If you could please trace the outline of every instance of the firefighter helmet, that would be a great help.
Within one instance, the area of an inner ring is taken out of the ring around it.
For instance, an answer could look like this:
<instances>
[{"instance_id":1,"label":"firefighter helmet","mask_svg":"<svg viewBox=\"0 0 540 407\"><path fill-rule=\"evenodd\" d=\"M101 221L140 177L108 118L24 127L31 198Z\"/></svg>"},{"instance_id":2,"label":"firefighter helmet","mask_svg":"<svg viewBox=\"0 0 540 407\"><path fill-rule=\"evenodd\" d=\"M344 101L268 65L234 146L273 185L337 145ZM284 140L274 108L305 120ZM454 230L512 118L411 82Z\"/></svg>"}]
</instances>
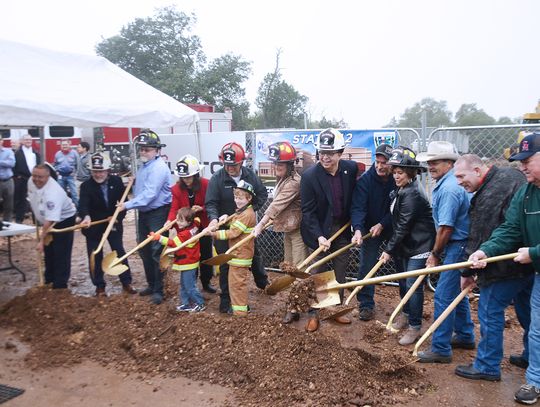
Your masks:
<instances>
[{"instance_id":1,"label":"firefighter helmet","mask_svg":"<svg viewBox=\"0 0 540 407\"><path fill-rule=\"evenodd\" d=\"M345 140L343 134L339 131L333 128L329 128L319 133L317 140L314 145L317 150L326 151L334 151L343 150L345 147Z\"/></svg>"},{"instance_id":2,"label":"firefighter helmet","mask_svg":"<svg viewBox=\"0 0 540 407\"><path fill-rule=\"evenodd\" d=\"M269 146L268 151L268 156L269 160L277 163L294 162L297 158L296 150L288 141L284 141L282 142L277 142Z\"/></svg>"},{"instance_id":3,"label":"firefighter helmet","mask_svg":"<svg viewBox=\"0 0 540 407\"><path fill-rule=\"evenodd\" d=\"M167 145L161 144L159 136L153 131L149 129L143 129L135 139L134 141L138 147L152 147L158 149L166 146Z\"/></svg>"},{"instance_id":4,"label":"firefighter helmet","mask_svg":"<svg viewBox=\"0 0 540 407\"><path fill-rule=\"evenodd\" d=\"M224 145L221 150L219 157L220 161L225 164L232 165L239 164L243 162L245 158L245 152L242 146L236 142L232 142Z\"/></svg>"},{"instance_id":5,"label":"firefighter helmet","mask_svg":"<svg viewBox=\"0 0 540 407\"><path fill-rule=\"evenodd\" d=\"M109 170L111 163L108 152L97 152L92 154L89 162L88 168L92 171L98 171Z\"/></svg>"},{"instance_id":6,"label":"firefighter helmet","mask_svg":"<svg viewBox=\"0 0 540 407\"><path fill-rule=\"evenodd\" d=\"M251 194L253 198L256 194L255 193L253 185L243 180L240 180L236 186L235 185L234 189L240 189L245 191Z\"/></svg>"},{"instance_id":7,"label":"firefighter helmet","mask_svg":"<svg viewBox=\"0 0 540 407\"><path fill-rule=\"evenodd\" d=\"M178 161L177 160L175 174L181 178L190 177L200 173L204 166L200 164L197 158L189 154L182 156Z\"/></svg>"},{"instance_id":8,"label":"firefighter helmet","mask_svg":"<svg viewBox=\"0 0 540 407\"><path fill-rule=\"evenodd\" d=\"M392 151L392 154L390 158L387 163L393 166L398 167L415 168L421 171L425 171L428 169L421 165L419 161L417 161L415 152L409 148L400 146Z\"/></svg>"}]
</instances>

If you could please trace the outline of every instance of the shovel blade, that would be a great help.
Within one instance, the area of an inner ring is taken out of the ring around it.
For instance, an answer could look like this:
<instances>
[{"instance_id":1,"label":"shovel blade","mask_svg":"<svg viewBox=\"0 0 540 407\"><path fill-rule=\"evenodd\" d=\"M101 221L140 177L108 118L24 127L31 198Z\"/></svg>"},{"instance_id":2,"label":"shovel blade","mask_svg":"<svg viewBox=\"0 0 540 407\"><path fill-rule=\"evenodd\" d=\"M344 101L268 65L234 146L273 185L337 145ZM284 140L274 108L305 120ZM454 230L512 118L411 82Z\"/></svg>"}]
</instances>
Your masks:
<instances>
[{"instance_id":1,"label":"shovel blade","mask_svg":"<svg viewBox=\"0 0 540 407\"><path fill-rule=\"evenodd\" d=\"M128 268L127 266L118 262L117 251L113 251L104 256L102 263L102 268L104 273L111 275L115 275L116 276L125 272Z\"/></svg>"},{"instance_id":2,"label":"shovel blade","mask_svg":"<svg viewBox=\"0 0 540 407\"><path fill-rule=\"evenodd\" d=\"M311 274L300 271L291 271L291 272L287 274L289 275L296 278L305 279L311 276L309 275Z\"/></svg>"},{"instance_id":3,"label":"shovel blade","mask_svg":"<svg viewBox=\"0 0 540 407\"><path fill-rule=\"evenodd\" d=\"M167 256L162 256L160 259L160 269L162 270L166 270L171 266L173 262L173 258L171 256L165 255Z\"/></svg>"},{"instance_id":4,"label":"shovel blade","mask_svg":"<svg viewBox=\"0 0 540 407\"><path fill-rule=\"evenodd\" d=\"M313 308L323 308L334 305L341 304L341 299L339 293L339 288L332 288L340 284L336 280L334 271L331 270L326 272L312 275L311 277L314 281L315 285L315 289L317 300L318 302L313 305Z\"/></svg>"},{"instance_id":5,"label":"shovel blade","mask_svg":"<svg viewBox=\"0 0 540 407\"><path fill-rule=\"evenodd\" d=\"M319 315L320 320L323 320L334 319L347 314L354 310L356 308L353 306L340 306L342 307L331 308L327 308L322 311Z\"/></svg>"},{"instance_id":6,"label":"shovel blade","mask_svg":"<svg viewBox=\"0 0 540 407\"><path fill-rule=\"evenodd\" d=\"M270 285L268 285L265 289L265 293L268 295L275 295L281 291L287 288L296 280L294 276L286 275L272 281Z\"/></svg>"},{"instance_id":7,"label":"shovel blade","mask_svg":"<svg viewBox=\"0 0 540 407\"><path fill-rule=\"evenodd\" d=\"M206 260L202 262L204 264L214 266L218 266L226 263L234 258L235 257L231 254L223 253Z\"/></svg>"}]
</instances>

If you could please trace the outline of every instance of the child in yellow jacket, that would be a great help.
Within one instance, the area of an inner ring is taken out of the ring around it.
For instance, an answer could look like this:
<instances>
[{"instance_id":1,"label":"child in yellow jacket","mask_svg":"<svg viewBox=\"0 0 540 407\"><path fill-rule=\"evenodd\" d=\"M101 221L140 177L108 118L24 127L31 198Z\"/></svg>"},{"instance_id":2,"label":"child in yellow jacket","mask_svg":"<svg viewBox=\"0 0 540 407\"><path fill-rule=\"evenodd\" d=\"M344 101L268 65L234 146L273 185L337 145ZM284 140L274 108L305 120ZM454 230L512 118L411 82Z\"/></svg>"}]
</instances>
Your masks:
<instances>
[{"instance_id":1,"label":"child in yellow jacket","mask_svg":"<svg viewBox=\"0 0 540 407\"><path fill-rule=\"evenodd\" d=\"M232 310L234 315L243 316L247 315L248 311L248 294L247 283L254 252L254 240L252 240L239 247L234 253L235 257L228 262L229 266L228 281ZM229 247L251 234L253 228L256 224L256 216L251 204L252 199L255 195L253 186L249 183L241 180L234 189L234 198L237 209L236 212L237 215L234 221L230 226L228 230L220 230L211 233L216 240L229 240Z\"/></svg>"}]
</instances>

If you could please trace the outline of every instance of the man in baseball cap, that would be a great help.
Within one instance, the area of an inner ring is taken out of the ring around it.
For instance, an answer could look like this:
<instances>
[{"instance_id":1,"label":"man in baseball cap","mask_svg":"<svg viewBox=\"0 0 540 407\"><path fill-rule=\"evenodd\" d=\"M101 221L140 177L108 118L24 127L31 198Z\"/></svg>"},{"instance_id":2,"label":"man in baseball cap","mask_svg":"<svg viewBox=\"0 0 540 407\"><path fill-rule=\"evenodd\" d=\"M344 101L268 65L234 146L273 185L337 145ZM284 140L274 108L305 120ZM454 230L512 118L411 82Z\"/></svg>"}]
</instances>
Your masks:
<instances>
[{"instance_id":1,"label":"man in baseball cap","mask_svg":"<svg viewBox=\"0 0 540 407\"><path fill-rule=\"evenodd\" d=\"M520 143L518 152L510 157L508 161L520 161L525 160L530 157L534 155L536 152L540 152L540 133L532 133L523 138Z\"/></svg>"}]
</instances>

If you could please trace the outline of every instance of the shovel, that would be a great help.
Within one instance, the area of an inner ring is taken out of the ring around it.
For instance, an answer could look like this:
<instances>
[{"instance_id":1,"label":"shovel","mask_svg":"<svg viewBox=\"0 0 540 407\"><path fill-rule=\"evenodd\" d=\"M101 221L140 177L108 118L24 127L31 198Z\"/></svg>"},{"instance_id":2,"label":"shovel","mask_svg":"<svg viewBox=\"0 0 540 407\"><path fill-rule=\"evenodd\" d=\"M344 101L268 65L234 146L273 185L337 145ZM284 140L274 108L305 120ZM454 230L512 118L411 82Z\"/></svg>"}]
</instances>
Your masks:
<instances>
[{"instance_id":1,"label":"shovel","mask_svg":"<svg viewBox=\"0 0 540 407\"><path fill-rule=\"evenodd\" d=\"M269 295L274 295L290 286L296 279L296 278L289 274L275 280L269 285L265 288L265 293ZM300 271L304 267L322 252L323 248L321 245L314 252L303 261L296 266ZM329 243L333 241L350 226L350 222L347 222L344 226L340 228L337 232L328 239Z\"/></svg>"},{"instance_id":2,"label":"shovel","mask_svg":"<svg viewBox=\"0 0 540 407\"><path fill-rule=\"evenodd\" d=\"M334 272L330 271L323 273L312 275L311 277L314 281L317 300L318 302L313 305L313 308L324 308L332 305L336 305L340 303L339 289L376 284L384 282L393 281L411 277L415 277L451 270L463 268L468 268L473 265L473 261L466 261L457 263L438 266L382 276L364 280L340 284L336 281ZM511 253L503 255L497 256L481 260L484 262L489 263L505 260L509 260L516 257L519 253Z\"/></svg>"},{"instance_id":3,"label":"shovel","mask_svg":"<svg viewBox=\"0 0 540 407\"><path fill-rule=\"evenodd\" d=\"M44 285L44 277L43 262L43 258L41 252L38 250L36 250L37 254L38 275L39 279L39 285L42 286ZM39 243L40 238L39 227L39 226L36 221L36 238Z\"/></svg>"},{"instance_id":4,"label":"shovel","mask_svg":"<svg viewBox=\"0 0 540 407\"><path fill-rule=\"evenodd\" d=\"M345 302L340 308L336 309L332 312L324 313L326 314L319 318L323 320L330 319L334 319L338 317L346 315L354 309L354 306L349 306L350 301L354 298L357 293L364 287L362 286L357 286L351 293L348 297ZM367 280L373 276L377 272L384 262L381 260L379 260L361 281Z\"/></svg>"},{"instance_id":5,"label":"shovel","mask_svg":"<svg viewBox=\"0 0 540 407\"><path fill-rule=\"evenodd\" d=\"M238 242L228 249L226 252L213 257L202 262L204 264L214 266L218 266L226 263L234 258L235 256L233 253L236 249L255 238L255 235L250 234ZM274 221L269 221L264 225L264 230L268 228Z\"/></svg>"},{"instance_id":6,"label":"shovel","mask_svg":"<svg viewBox=\"0 0 540 407\"><path fill-rule=\"evenodd\" d=\"M110 221L111 217L108 217L108 218L92 222L89 223L91 224L86 225L82 225L80 224L60 229L50 228L47 235L44 240L44 245L49 245L52 240L53 240L53 236L48 233L62 233L66 232L75 231L84 228L88 228L92 226L104 223Z\"/></svg>"},{"instance_id":7,"label":"shovel","mask_svg":"<svg viewBox=\"0 0 540 407\"><path fill-rule=\"evenodd\" d=\"M392 324L396 316L397 316L404 306L412 296L418 287L423 281L426 275L420 275L416 280L401 300L391 315L386 325L386 329L393 333L399 332L399 330L392 327Z\"/></svg>"},{"instance_id":8,"label":"shovel","mask_svg":"<svg viewBox=\"0 0 540 407\"><path fill-rule=\"evenodd\" d=\"M107 254L103 259L102 263L102 267L103 271L107 274L116 276L121 274L126 271L128 267L121 263L129 256L149 243L153 240L153 236L149 236L135 247L128 252L123 256L119 258L117 256L117 252L113 251ZM176 221L172 220L167 222L162 228L155 232L156 234L160 234L168 230L173 226Z\"/></svg>"},{"instance_id":9,"label":"shovel","mask_svg":"<svg viewBox=\"0 0 540 407\"><path fill-rule=\"evenodd\" d=\"M109 235L120 212L120 207L118 206L113 214L97 248L91 253L89 263L90 267L90 271L93 276L95 267L95 256L102 250L103 246ZM124 192L118 204L123 204L133 184L134 180L133 178L129 179L129 180Z\"/></svg>"},{"instance_id":10,"label":"shovel","mask_svg":"<svg viewBox=\"0 0 540 407\"><path fill-rule=\"evenodd\" d=\"M461 301L464 297L468 295L474 288L474 283L462 290L461 292L444 311L433 323L417 342L414 348L413 352L413 356L417 357L417 353L420 346L442 323Z\"/></svg>"}]
</instances>

